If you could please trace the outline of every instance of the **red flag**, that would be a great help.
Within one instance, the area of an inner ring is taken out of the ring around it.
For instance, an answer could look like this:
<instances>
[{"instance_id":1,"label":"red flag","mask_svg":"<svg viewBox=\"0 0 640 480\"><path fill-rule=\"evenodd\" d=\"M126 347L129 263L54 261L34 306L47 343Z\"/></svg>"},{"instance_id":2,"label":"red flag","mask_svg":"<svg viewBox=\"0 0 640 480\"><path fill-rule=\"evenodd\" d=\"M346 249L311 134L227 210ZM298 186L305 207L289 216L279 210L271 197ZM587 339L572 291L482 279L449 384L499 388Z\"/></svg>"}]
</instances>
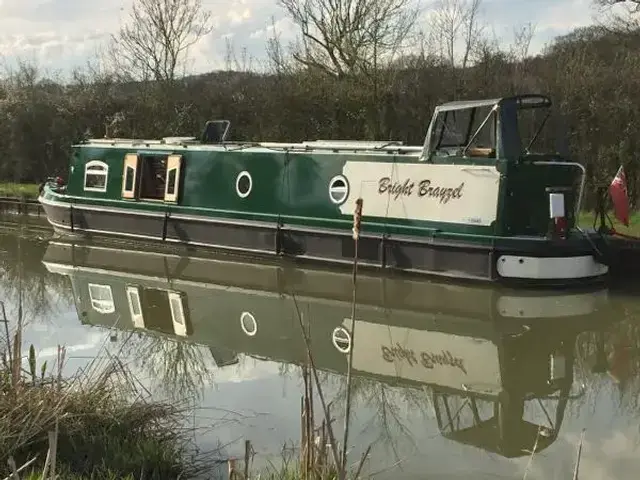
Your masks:
<instances>
[{"instance_id":1,"label":"red flag","mask_svg":"<svg viewBox=\"0 0 640 480\"><path fill-rule=\"evenodd\" d=\"M609 192L613 202L615 217L626 226L629 226L629 203L628 199L626 177L622 166L620 166L616 174L609 187Z\"/></svg>"}]
</instances>

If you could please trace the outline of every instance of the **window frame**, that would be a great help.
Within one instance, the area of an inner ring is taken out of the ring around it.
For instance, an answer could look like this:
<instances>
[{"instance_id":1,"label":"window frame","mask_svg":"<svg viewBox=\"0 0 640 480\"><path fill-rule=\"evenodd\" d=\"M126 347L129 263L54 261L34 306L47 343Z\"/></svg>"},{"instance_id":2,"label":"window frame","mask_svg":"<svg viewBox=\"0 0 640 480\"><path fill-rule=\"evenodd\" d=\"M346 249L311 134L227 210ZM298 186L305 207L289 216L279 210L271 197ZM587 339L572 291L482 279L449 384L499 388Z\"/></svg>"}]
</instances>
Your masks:
<instances>
[{"instance_id":1,"label":"window frame","mask_svg":"<svg viewBox=\"0 0 640 480\"><path fill-rule=\"evenodd\" d=\"M115 304L114 300L113 293L111 286L107 284L88 283L88 290L90 302L93 310L99 313L104 314L110 314L115 312ZM107 291L109 295L109 300L98 299L93 297L92 290L93 288L100 290ZM105 307L101 305L108 305Z\"/></svg>"},{"instance_id":2,"label":"window frame","mask_svg":"<svg viewBox=\"0 0 640 480\"><path fill-rule=\"evenodd\" d=\"M128 200L136 200L138 195L138 187L139 179L138 172L140 165L139 155L135 153L130 153L125 155L123 162L123 172L122 179L121 198ZM130 169L133 171L132 185L132 189L127 189L127 175Z\"/></svg>"},{"instance_id":3,"label":"window frame","mask_svg":"<svg viewBox=\"0 0 640 480\"><path fill-rule=\"evenodd\" d=\"M99 192L104 193L107 191L109 166L108 164L100 160L91 160L85 164L84 173L83 190L86 191ZM89 174L103 176L104 178L104 188L90 187L87 186L87 177ZM103 167L102 169L93 171L89 170L95 166Z\"/></svg>"}]
</instances>

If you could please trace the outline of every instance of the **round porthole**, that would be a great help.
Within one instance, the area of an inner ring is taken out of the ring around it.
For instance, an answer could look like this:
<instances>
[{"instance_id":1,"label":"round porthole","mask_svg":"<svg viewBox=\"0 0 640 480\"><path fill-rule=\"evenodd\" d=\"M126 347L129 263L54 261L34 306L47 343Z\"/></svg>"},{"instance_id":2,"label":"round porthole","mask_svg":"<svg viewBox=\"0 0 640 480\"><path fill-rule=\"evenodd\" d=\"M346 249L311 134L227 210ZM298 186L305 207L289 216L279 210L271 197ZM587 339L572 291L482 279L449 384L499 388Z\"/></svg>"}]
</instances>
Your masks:
<instances>
[{"instance_id":1,"label":"round porthole","mask_svg":"<svg viewBox=\"0 0 640 480\"><path fill-rule=\"evenodd\" d=\"M254 316L248 312L243 312L240 317L241 328L246 335L250 336L254 336L257 332L257 323Z\"/></svg>"},{"instance_id":2,"label":"round porthole","mask_svg":"<svg viewBox=\"0 0 640 480\"><path fill-rule=\"evenodd\" d=\"M240 198L246 198L250 194L252 187L252 178L248 171L242 171L238 176L236 180L236 192Z\"/></svg>"},{"instance_id":3,"label":"round porthole","mask_svg":"<svg viewBox=\"0 0 640 480\"><path fill-rule=\"evenodd\" d=\"M339 205L343 203L346 200L349 193L349 187L348 180L342 175L338 175L333 177L329 183L329 196L332 203Z\"/></svg>"},{"instance_id":4,"label":"round porthole","mask_svg":"<svg viewBox=\"0 0 640 480\"><path fill-rule=\"evenodd\" d=\"M351 345L351 337L348 331L343 327L337 327L333 330L332 337L332 342L335 348L342 353L349 353Z\"/></svg>"}]
</instances>

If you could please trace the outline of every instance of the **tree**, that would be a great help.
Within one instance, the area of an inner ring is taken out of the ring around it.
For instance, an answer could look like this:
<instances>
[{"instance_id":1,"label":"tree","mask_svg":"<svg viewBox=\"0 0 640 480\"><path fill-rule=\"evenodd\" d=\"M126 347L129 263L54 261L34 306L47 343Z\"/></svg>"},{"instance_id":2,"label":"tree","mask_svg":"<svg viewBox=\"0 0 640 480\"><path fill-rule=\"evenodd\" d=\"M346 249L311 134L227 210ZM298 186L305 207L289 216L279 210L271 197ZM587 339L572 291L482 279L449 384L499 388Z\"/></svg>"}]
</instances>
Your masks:
<instances>
[{"instance_id":1,"label":"tree","mask_svg":"<svg viewBox=\"0 0 640 480\"><path fill-rule=\"evenodd\" d=\"M419 11L410 0L277 0L300 30L301 36L300 43L294 48L293 57L296 62L310 68L314 68L339 77L351 74L370 74L378 69L380 60L390 61L403 45L414 25Z\"/></svg>"},{"instance_id":2,"label":"tree","mask_svg":"<svg viewBox=\"0 0 640 480\"><path fill-rule=\"evenodd\" d=\"M637 30L640 25L640 0L593 0L596 5L612 10L607 12L600 22L606 27L615 31L632 31Z\"/></svg>"},{"instance_id":3,"label":"tree","mask_svg":"<svg viewBox=\"0 0 640 480\"><path fill-rule=\"evenodd\" d=\"M602 5L606 6L610 6L618 4L627 4L631 6L635 11L640 11L640 0L596 0L596 3Z\"/></svg>"},{"instance_id":4,"label":"tree","mask_svg":"<svg viewBox=\"0 0 640 480\"><path fill-rule=\"evenodd\" d=\"M108 54L114 66L126 75L139 79L152 79L163 82L173 82L186 68L188 49L205 36L211 32L210 13L202 9L201 0L134 0L129 22L121 27L117 35L113 35Z\"/></svg>"},{"instance_id":5,"label":"tree","mask_svg":"<svg viewBox=\"0 0 640 480\"><path fill-rule=\"evenodd\" d=\"M468 66L472 55L477 46L481 44L483 27L479 22L481 0L439 0L433 13L429 41L431 50L437 51L442 59L453 68L459 63L463 70Z\"/></svg>"}]
</instances>

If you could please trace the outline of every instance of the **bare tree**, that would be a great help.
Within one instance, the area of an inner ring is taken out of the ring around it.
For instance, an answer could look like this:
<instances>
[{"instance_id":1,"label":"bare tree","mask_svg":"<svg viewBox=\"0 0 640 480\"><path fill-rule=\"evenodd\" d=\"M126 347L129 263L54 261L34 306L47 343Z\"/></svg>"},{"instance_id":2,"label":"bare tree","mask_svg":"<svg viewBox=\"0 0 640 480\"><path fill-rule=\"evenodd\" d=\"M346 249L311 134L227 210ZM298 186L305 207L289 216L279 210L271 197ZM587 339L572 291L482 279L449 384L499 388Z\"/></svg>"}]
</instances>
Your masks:
<instances>
[{"instance_id":1,"label":"bare tree","mask_svg":"<svg viewBox=\"0 0 640 480\"><path fill-rule=\"evenodd\" d=\"M152 78L158 81L171 82L186 70L186 63L188 56L188 49L211 31L210 13L203 10L201 0L134 0L128 23L122 26L117 35L113 35L109 51L110 60L119 71L135 78L144 79Z\"/></svg>"},{"instance_id":2,"label":"bare tree","mask_svg":"<svg viewBox=\"0 0 640 480\"><path fill-rule=\"evenodd\" d=\"M640 25L640 0L593 0L595 4L600 6L606 9L598 19L597 23L609 30L620 31L636 31Z\"/></svg>"},{"instance_id":3,"label":"bare tree","mask_svg":"<svg viewBox=\"0 0 640 480\"><path fill-rule=\"evenodd\" d=\"M418 8L414 6L410 0L277 0L300 30L301 38L292 55L297 62L307 67L316 68L333 75L342 76L352 73L362 73L369 74L378 68L380 60L390 61L403 45L414 25L418 14Z\"/></svg>"},{"instance_id":4,"label":"bare tree","mask_svg":"<svg viewBox=\"0 0 640 480\"><path fill-rule=\"evenodd\" d=\"M460 66L464 69L468 66L475 48L480 43L483 27L479 21L480 14L481 0L439 0L434 13L430 39L431 49L439 52L441 58L446 61L449 65L454 66L460 62Z\"/></svg>"},{"instance_id":5,"label":"bare tree","mask_svg":"<svg viewBox=\"0 0 640 480\"><path fill-rule=\"evenodd\" d=\"M597 4L605 6L610 6L618 4L625 4L630 6L635 11L640 11L640 0L596 0Z\"/></svg>"}]
</instances>

